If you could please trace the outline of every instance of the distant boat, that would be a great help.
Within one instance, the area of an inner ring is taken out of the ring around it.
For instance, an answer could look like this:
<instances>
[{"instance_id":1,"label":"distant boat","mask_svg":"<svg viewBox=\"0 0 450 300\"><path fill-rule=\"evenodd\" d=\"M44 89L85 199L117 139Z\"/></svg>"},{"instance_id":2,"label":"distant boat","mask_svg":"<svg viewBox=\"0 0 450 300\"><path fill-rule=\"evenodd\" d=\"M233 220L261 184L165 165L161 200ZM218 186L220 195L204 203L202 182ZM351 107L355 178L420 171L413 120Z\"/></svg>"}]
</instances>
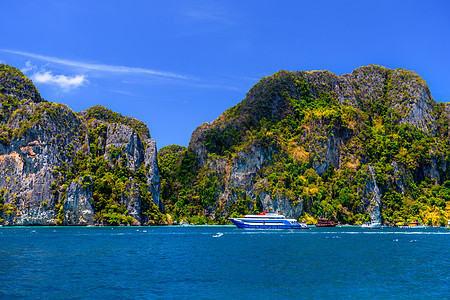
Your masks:
<instances>
[{"instance_id":1,"label":"distant boat","mask_svg":"<svg viewBox=\"0 0 450 300\"><path fill-rule=\"evenodd\" d=\"M335 227L336 225L337 224L333 221L327 219L321 218L323 219L319 219L316 225L316 227Z\"/></svg>"},{"instance_id":2,"label":"distant boat","mask_svg":"<svg viewBox=\"0 0 450 300\"><path fill-rule=\"evenodd\" d=\"M307 225L303 223L299 223L296 219L288 219L283 215L278 214L274 213L268 213L266 211L262 213L257 215L246 215L242 218L229 218L230 221L239 228L256 229L308 229Z\"/></svg>"},{"instance_id":3,"label":"distant boat","mask_svg":"<svg viewBox=\"0 0 450 300\"><path fill-rule=\"evenodd\" d=\"M425 225L421 224L417 221L411 221L408 225L404 226L399 226L399 228L408 228L421 229L425 229L426 227Z\"/></svg>"},{"instance_id":4,"label":"distant boat","mask_svg":"<svg viewBox=\"0 0 450 300\"><path fill-rule=\"evenodd\" d=\"M380 222L372 221L373 222L368 222L364 223L361 227L363 228L372 229L381 229L382 226Z\"/></svg>"},{"instance_id":5,"label":"distant boat","mask_svg":"<svg viewBox=\"0 0 450 300\"><path fill-rule=\"evenodd\" d=\"M182 226L190 226L190 224L184 221L181 221L180 224Z\"/></svg>"}]
</instances>

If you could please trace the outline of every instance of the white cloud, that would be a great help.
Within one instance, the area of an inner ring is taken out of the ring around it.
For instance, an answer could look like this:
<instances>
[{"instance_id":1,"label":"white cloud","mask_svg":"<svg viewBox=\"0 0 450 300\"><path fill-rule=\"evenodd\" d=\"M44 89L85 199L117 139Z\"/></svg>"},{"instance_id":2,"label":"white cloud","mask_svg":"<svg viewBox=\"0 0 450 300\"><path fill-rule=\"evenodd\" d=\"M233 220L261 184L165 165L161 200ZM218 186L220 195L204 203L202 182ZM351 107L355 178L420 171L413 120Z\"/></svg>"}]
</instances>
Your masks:
<instances>
[{"instance_id":1,"label":"white cloud","mask_svg":"<svg viewBox=\"0 0 450 300\"><path fill-rule=\"evenodd\" d=\"M84 85L89 84L87 77L95 78L100 74L104 75L109 73L115 75L150 75L148 76L129 76L126 80L122 80L122 83L131 84L146 85L160 83L175 83L178 85L196 88L221 89L240 91L242 90L235 86L212 83L206 83L201 79L194 77L173 73L158 71L142 68L137 68L113 65L95 64L69 60L32 53L4 49L0 49L0 52L4 52L27 57L47 62L44 68L27 61L24 68L21 69L23 73L29 72L35 74L27 76L36 83L41 84L50 84L58 87L65 91L77 88ZM68 76L64 75L54 75L52 71L48 71L51 67L52 63L73 68L67 68L67 72L72 74L81 73L85 75ZM220 16L209 15L208 13L197 12L191 11L190 13L192 18L211 20L220 20ZM112 92L134 97L142 97L142 96L128 93L120 90L115 90L110 92Z\"/></svg>"},{"instance_id":2,"label":"white cloud","mask_svg":"<svg viewBox=\"0 0 450 300\"><path fill-rule=\"evenodd\" d=\"M50 71L46 71L44 68L37 72L38 66L34 65L28 60L25 65L21 70L24 74L31 71L35 72L29 77L36 83L48 84L56 86L60 88L64 91L67 91L78 87L88 82L84 75L69 76L63 75L55 75Z\"/></svg>"},{"instance_id":3,"label":"white cloud","mask_svg":"<svg viewBox=\"0 0 450 300\"><path fill-rule=\"evenodd\" d=\"M110 92L117 94L118 94L130 97L141 98L147 98L145 97L128 91L118 90L110 90Z\"/></svg>"},{"instance_id":4,"label":"white cloud","mask_svg":"<svg viewBox=\"0 0 450 300\"><path fill-rule=\"evenodd\" d=\"M46 56L38 54L25 52L21 51L16 51L5 49L0 49L0 51L17 55L19 55L37 59L57 64L79 68L86 71L93 71L109 73L118 73L141 74L145 74L178 79L195 79L184 75L168 72L154 70L143 68L112 65L100 64L89 63L58 58L54 57Z\"/></svg>"},{"instance_id":5,"label":"white cloud","mask_svg":"<svg viewBox=\"0 0 450 300\"><path fill-rule=\"evenodd\" d=\"M239 23L240 18L239 15L216 3L215 5L199 6L189 7L179 10L179 13L184 26L180 31L182 35L187 35L210 34L217 31L222 31Z\"/></svg>"},{"instance_id":6,"label":"white cloud","mask_svg":"<svg viewBox=\"0 0 450 300\"><path fill-rule=\"evenodd\" d=\"M217 23L225 25L229 25L234 23L233 19L231 18L229 13L225 11L221 10L217 10L201 8L191 8L184 11L183 14L191 20L194 21L200 22Z\"/></svg>"},{"instance_id":7,"label":"white cloud","mask_svg":"<svg viewBox=\"0 0 450 300\"><path fill-rule=\"evenodd\" d=\"M32 78L35 83L39 83L55 85L61 88L66 91L76 88L88 82L84 75L77 75L72 77L63 75L54 75L49 71L44 71L42 72L38 72L33 75Z\"/></svg>"},{"instance_id":8,"label":"white cloud","mask_svg":"<svg viewBox=\"0 0 450 300\"><path fill-rule=\"evenodd\" d=\"M30 61L27 61L24 68L23 68L20 70L24 73L28 73L27 72L31 71L37 67L33 65L32 64Z\"/></svg>"}]
</instances>

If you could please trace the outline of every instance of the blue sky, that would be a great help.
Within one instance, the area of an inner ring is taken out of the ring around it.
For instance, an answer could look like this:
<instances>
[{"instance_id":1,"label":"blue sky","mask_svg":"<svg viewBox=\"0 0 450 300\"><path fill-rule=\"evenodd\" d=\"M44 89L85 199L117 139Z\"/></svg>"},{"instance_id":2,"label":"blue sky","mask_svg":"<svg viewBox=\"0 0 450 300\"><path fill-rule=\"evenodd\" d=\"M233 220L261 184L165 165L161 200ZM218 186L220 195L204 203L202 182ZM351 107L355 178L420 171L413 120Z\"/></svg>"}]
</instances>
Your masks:
<instances>
[{"instance_id":1,"label":"blue sky","mask_svg":"<svg viewBox=\"0 0 450 300\"><path fill-rule=\"evenodd\" d=\"M375 64L393 68L403 68L415 71L427 82L435 101L446 102L450 101L450 1L300 1L244 1L99 1L16 0L12 1L0 1L1 18L0 61L19 68L32 80L46 100L67 104L77 112L95 105L103 105L124 115L135 117L146 123L159 148L171 144L188 145L192 131L204 122L211 122L227 109L243 100L248 90L262 78L281 70L328 70L339 75L347 73L362 65Z\"/></svg>"}]
</instances>

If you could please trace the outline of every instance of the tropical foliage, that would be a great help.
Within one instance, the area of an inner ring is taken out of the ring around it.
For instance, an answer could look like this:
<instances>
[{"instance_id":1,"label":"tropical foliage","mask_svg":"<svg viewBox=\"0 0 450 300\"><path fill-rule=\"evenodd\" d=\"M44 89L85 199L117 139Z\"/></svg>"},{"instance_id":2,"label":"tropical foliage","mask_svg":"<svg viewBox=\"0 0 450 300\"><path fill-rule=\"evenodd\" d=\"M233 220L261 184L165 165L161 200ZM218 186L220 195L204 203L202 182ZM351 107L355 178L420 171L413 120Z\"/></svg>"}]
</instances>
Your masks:
<instances>
[{"instance_id":1,"label":"tropical foliage","mask_svg":"<svg viewBox=\"0 0 450 300\"><path fill-rule=\"evenodd\" d=\"M257 194L269 194L273 200L282 197L289 199L292 207L302 202L304 217L326 217L342 223L357 224L369 220L368 209L372 195L367 187L368 183L375 181L380 190L382 221L391 224L416 220L431 225L443 225L450 216L450 173L446 169L450 156L450 147L448 133L449 120L445 114L445 104L434 103L432 114L436 122L427 126L433 130L422 129L403 120L408 111L406 106L400 103L417 101L408 84L424 84L423 80L410 72L401 70L396 72L375 66L363 71L365 77L376 76L369 72L385 72L385 86L377 89L380 97L375 100L363 95L355 99L356 105L346 105L339 102L338 96L334 91L309 83L297 73L283 71L264 79L251 90L244 101L227 111L204 130L200 139L192 141L189 149L173 146L161 149L159 158L162 182L162 199L169 204L168 211L178 216L208 216L216 222L223 222L225 217L259 211L261 207ZM217 165L224 164L231 168L241 154L249 151L253 147L261 149L270 158L251 179L257 188L252 190L235 188L230 182L226 171ZM202 146L206 150L203 154L195 155ZM228 196L222 194L227 189Z\"/></svg>"}]
</instances>

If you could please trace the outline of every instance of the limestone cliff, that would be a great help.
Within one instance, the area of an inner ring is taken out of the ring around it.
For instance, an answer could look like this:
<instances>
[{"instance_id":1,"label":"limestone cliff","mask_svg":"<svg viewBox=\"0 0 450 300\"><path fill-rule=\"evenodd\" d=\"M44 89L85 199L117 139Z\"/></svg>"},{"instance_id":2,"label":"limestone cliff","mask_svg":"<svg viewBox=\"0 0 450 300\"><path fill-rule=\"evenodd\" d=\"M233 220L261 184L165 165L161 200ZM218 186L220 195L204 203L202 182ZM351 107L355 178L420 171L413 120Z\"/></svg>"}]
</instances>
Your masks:
<instances>
[{"instance_id":1,"label":"limestone cliff","mask_svg":"<svg viewBox=\"0 0 450 300\"><path fill-rule=\"evenodd\" d=\"M159 196L159 178L155 142L151 139L146 125L132 118L122 116L102 107L94 107L77 115L65 105L43 101L32 82L16 69L2 64L0 68L0 173L0 222L6 225L89 225L98 223L115 224L123 223L148 224L153 201L157 208L164 208Z\"/></svg>"},{"instance_id":2,"label":"limestone cliff","mask_svg":"<svg viewBox=\"0 0 450 300\"><path fill-rule=\"evenodd\" d=\"M202 124L193 132L189 146L178 158L180 172L191 177L192 189L182 182L170 186L173 193L193 194L188 205L186 196L170 200L175 207L183 205L199 212L215 220L252 211L271 210L296 218L306 214L318 217L327 217L347 224L382 219L386 223L406 221L416 212L423 221L439 224L449 213L446 184L450 185L447 167L449 148L449 105L435 102L424 80L414 72L401 69L393 70L378 66L364 66L341 76L325 71L279 72L263 79L250 90L243 101L225 112L216 121ZM437 200L432 203L421 197L420 193L433 195ZM211 191L205 194L199 187Z\"/></svg>"},{"instance_id":3,"label":"limestone cliff","mask_svg":"<svg viewBox=\"0 0 450 300\"><path fill-rule=\"evenodd\" d=\"M67 197L63 204L64 218L64 223L68 225L89 225L94 223L95 206L93 199L92 180L90 177L86 179L81 178L77 181L72 181L67 190Z\"/></svg>"}]
</instances>

